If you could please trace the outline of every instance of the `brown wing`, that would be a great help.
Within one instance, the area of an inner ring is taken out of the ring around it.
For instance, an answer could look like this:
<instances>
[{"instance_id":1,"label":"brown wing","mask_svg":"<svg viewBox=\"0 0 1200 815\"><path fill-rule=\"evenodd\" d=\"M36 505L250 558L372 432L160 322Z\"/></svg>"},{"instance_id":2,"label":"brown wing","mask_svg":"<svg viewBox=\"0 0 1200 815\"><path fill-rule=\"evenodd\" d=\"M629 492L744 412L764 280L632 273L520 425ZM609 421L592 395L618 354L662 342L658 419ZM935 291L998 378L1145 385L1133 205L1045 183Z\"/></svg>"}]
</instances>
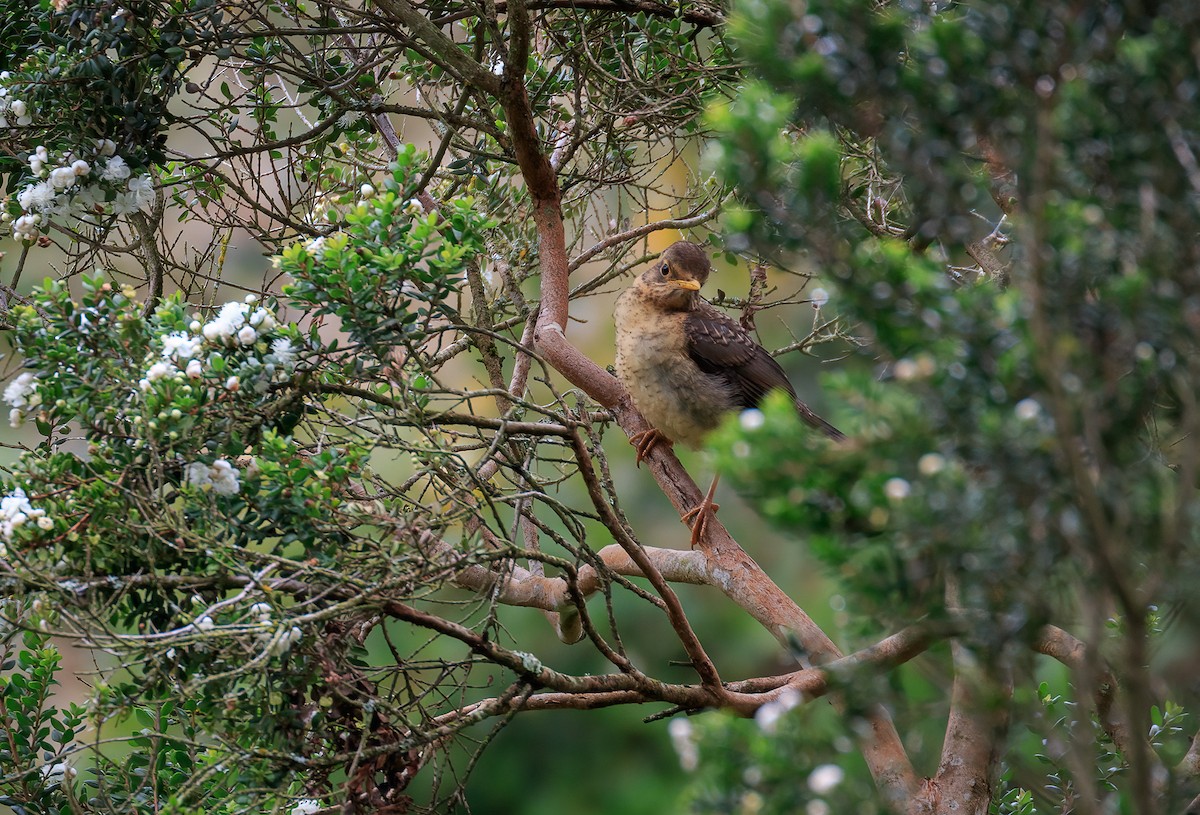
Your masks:
<instances>
[{"instance_id":1,"label":"brown wing","mask_svg":"<svg viewBox=\"0 0 1200 815\"><path fill-rule=\"evenodd\" d=\"M812 411L796 397L794 389L781 366L742 326L701 299L694 309L686 315L685 328L689 356L703 372L722 380L733 396L736 404L743 409L756 407L770 390L781 389L791 396L799 415L806 422L837 441L846 438L840 431Z\"/></svg>"},{"instance_id":2,"label":"brown wing","mask_svg":"<svg viewBox=\"0 0 1200 815\"><path fill-rule=\"evenodd\" d=\"M779 387L794 396L794 392L782 368L741 326L702 300L697 307L686 316L685 325L689 355L701 370L724 381L729 388L737 405L743 409L756 407L768 391Z\"/></svg>"}]
</instances>

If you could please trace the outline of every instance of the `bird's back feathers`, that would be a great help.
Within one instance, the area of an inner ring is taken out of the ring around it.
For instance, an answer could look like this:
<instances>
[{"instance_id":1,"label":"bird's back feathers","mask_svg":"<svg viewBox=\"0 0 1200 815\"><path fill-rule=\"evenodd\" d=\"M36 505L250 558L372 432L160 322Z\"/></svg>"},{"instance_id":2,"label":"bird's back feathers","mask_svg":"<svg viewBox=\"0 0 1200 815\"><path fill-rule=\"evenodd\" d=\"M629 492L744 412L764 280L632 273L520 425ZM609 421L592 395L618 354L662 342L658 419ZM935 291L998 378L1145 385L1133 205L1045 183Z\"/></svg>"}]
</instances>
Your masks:
<instances>
[{"instance_id":1,"label":"bird's back feathers","mask_svg":"<svg viewBox=\"0 0 1200 815\"><path fill-rule=\"evenodd\" d=\"M696 295L696 303L685 319L688 355L701 370L724 381L737 406L743 409L756 408L770 390L781 389L791 397L802 420L837 441L846 437L834 426L819 416L798 398L782 367L753 337L745 328Z\"/></svg>"}]
</instances>

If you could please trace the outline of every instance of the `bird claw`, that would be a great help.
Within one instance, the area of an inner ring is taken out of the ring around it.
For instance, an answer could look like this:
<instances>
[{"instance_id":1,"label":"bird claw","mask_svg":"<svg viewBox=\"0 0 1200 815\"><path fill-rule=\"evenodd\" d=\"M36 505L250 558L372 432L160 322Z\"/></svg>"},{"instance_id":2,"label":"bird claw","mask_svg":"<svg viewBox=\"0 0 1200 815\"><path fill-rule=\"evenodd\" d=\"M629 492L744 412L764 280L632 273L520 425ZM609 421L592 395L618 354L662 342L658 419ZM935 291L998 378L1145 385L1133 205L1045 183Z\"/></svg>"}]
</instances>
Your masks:
<instances>
[{"instance_id":1,"label":"bird claw","mask_svg":"<svg viewBox=\"0 0 1200 815\"><path fill-rule=\"evenodd\" d=\"M691 527L691 535L690 548L695 549L699 541L703 539L707 526L709 518L715 518L715 514L720 505L714 502L709 497L684 514L680 520Z\"/></svg>"},{"instance_id":2,"label":"bird claw","mask_svg":"<svg viewBox=\"0 0 1200 815\"><path fill-rule=\"evenodd\" d=\"M636 465L640 467L641 462L648 456L655 446L661 442L668 446L672 444L671 440L664 436L654 427L634 434L628 439L636 451Z\"/></svg>"}]
</instances>

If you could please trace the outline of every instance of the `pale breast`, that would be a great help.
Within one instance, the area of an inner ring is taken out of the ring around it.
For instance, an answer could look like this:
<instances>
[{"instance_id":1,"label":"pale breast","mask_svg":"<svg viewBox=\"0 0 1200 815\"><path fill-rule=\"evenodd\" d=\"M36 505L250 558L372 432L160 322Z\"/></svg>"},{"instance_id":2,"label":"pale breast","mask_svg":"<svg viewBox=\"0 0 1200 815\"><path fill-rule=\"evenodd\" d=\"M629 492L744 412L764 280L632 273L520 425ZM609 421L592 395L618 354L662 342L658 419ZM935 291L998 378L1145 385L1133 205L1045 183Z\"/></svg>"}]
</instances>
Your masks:
<instances>
[{"instance_id":1,"label":"pale breast","mask_svg":"<svg viewBox=\"0 0 1200 815\"><path fill-rule=\"evenodd\" d=\"M617 328L616 369L637 407L651 425L673 440L691 446L698 446L706 434L716 427L724 414L733 408L733 399L723 383L701 371L687 355L683 327L684 312L665 312L650 308L630 290L618 299L615 315Z\"/></svg>"}]
</instances>

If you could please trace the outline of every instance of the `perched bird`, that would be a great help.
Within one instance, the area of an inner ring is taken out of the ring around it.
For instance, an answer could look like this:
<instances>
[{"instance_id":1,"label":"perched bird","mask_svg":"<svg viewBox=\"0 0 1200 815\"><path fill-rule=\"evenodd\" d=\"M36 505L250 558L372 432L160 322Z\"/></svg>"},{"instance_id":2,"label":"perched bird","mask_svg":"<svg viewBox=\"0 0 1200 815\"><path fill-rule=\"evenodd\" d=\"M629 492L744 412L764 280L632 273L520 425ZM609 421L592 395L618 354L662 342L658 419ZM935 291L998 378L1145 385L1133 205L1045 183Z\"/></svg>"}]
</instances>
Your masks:
<instances>
[{"instance_id":1,"label":"perched bird","mask_svg":"<svg viewBox=\"0 0 1200 815\"><path fill-rule=\"evenodd\" d=\"M653 427L632 437L639 464L659 441L697 447L730 411L757 407L767 393L777 388L789 394L802 420L837 441L846 436L800 401L778 362L739 324L698 295L712 268L705 251L697 244L680 241L667 248L655 265L638 277L618 299L615 311L616 333L616 370L638 409ZM718 506L711 501L719 479L715 478L703 503L684 516L685 523L696 517L692 527L692 547L701 539L707 518Z\"/></svg>"}]
</instances>

